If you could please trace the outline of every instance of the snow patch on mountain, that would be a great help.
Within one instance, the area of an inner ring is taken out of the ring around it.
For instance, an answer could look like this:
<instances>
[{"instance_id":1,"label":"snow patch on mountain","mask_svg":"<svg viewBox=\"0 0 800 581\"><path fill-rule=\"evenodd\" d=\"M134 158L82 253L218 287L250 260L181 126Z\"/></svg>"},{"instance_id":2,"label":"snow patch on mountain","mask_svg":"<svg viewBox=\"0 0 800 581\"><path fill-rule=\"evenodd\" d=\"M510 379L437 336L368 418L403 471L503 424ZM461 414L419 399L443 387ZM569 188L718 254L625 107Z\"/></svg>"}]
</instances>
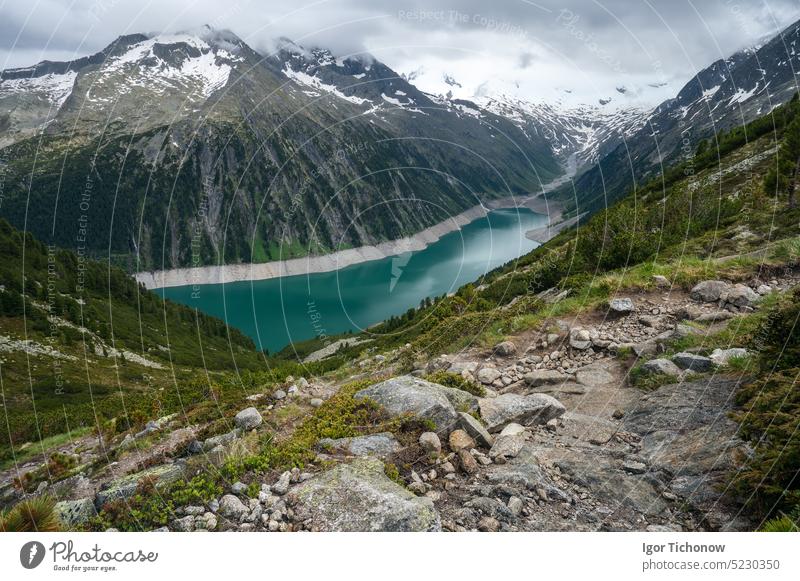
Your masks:
<instances>
[{"instance_id":1,"label":"snow patch on mountain","mask_svg":"<svg viewBox=\"0 0 800 581\"><path fill-rule=\"evenodd\" d=\"M227 84L233 65L244 60L229 50L212 45L198 36L190 34L157 35L131 46L124 53L109 58L103 66L99 75L93 84L91 93L97 99L102 99L99 95L113 89L112 93L125 94L137 87L159 92L175 89L185 91L191 100L204 100ZM122 75L125 80L124 84L118 82Z\"/></svg>"},{"instance_id":2,"label":"snow patch on mountain","mask_svg":"<svg viewBox=\"0 0 800 581\"><path fill-rule=\"evenodd\" d=\"M327 93L357 105L362 105L370 102L369 100L355 96L347 95L334 85L324 83L316 76L303 71L294 70L287 65L282 71L285 76L300 85L308 87L313 89L315 93L309 96L318 96L322 93L317 92Z\"/></svg>"},{"instance_id":3,"label":"snow patch on mountain","mask_svg":"<svg viewBox=\"0 0 800 581\"><path fill-rule=\"evenodd\" d=\"M71 94L77 75L73 70L62 74L51 73L36 77L26 77L14 79L8 79L0 81L0 98L20 94L32 94L44 98L50 102L53 110L57 111Z\"/></svg>"}]
</instances>

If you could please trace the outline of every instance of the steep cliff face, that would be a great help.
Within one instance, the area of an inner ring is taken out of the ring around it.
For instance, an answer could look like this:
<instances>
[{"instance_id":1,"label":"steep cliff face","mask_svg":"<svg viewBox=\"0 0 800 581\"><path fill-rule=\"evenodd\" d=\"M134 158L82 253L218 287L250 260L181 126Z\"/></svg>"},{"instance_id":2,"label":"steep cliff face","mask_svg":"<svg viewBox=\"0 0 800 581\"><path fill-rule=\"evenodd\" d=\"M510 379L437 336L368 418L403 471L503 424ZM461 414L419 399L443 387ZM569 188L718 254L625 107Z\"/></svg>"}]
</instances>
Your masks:
<instances>
[{"instance_id":1,"label":"steep cliff face","mask_svg":"<svg viewBox=\"0 0 800 581\"><path fill-rule=\"evenodd\" d=\"M338 59L325 51L308 51L287 42L273 56L261 56L232 34L205 29L191 33L152 37L137 35L122 37L101 53L74 63L44 63L27 70L4 71L0 85L0 109L5 116L0 128L7 185L1 215L45 240L69 248L84 246L93 254L109 254L139 270L227 262L271 260L377 242L414 233L489 198L534 192L562 171L546 139L528 136L510 120L483 110L478 115L434 102L384 65L373 60Z\"/></svg>"}]
</instances>

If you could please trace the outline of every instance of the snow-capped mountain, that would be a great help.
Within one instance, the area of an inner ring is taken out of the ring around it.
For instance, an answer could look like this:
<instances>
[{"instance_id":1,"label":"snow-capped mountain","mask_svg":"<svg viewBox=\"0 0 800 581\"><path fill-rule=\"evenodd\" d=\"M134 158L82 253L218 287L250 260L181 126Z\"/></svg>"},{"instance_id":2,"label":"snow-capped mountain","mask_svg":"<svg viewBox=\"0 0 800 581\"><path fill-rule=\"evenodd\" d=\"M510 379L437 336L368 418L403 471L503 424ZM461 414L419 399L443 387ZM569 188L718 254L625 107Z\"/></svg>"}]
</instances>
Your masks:
<instances>
[{"instance_id":1,"label":"snow-capped mountain","mask_svg":"<svg viewBox=\"0 0 800 581\"><path fill-rule=\"evenodd\" d=\"M563 172L546 138L525 133L515 122L489 111L436 101L384 64L370 57L341 59L322 49L306 49L284 39L275 52L261 55L232 33L205 29L168 35L132 35L121 37L100 53L67 63L42 63L30 68L4 71L0 76L0 146L6 161L4 199L0 214L14 224L32 229L39 238L66 247L74 244L88 179L91 183L88 249L139 259L136 268L164 268L216 261L261 261L278 259L283 242L318 252L404 237L493 198L530 194Z\"/></svg>"},{"instance_id":2,"label":"snow-capped mountain","mask_svg":"<svg viewBox=\"0 0 800 581\"><path fill-rule=\"evenodd\" d=\"M167 35L150 36L138 34L123 36L99 53L66 63L42 62L33 67L0 71L0 145L25 137L57 120L62 123L77 122L82 125L122 122L126 126L138 125L141 130L192 112L218 90L225 87L235 66L244 61L245 45L234 35L205 27L197 31Z\"/></svg>"},{"instance_id":3,"label":"snow-capped mountain","mask_svg":"<svg viewBox=\"0 0 800 581\"><path fill-rule=\"evenodd\" d=\"M647 108L632 107L612 109L594 105L563 106L559 104L535 103L502 95L480 96L474 100L484 109L510 119L521 127L524 131L545 137L551 145L555 154L562 160L574 155L578 169L595 162L640 129L644 124L649 113Z\"/></svg>"},{"instance_id":4,"label":"snow-capped mountain","mask_svg":"<svg viewBox=\"0 0 800 581\"><path fill-rule=\"evenodd\" d=\"M641 128L627 139L624 147L619 146L601 159L598 164L582 175L574 187L583 196L586 209L596 209L631 190L636 182L653 175L680 159L682 155L691 155L698 143L720 131L740 126L771 111L777 106L791 99L800 87L798 76L800 69L800 22L796 22L774 37L737 53L726 59L717 61L701 71L682 88L677 95L656 107Z\"/></svg>"}]
</instances>

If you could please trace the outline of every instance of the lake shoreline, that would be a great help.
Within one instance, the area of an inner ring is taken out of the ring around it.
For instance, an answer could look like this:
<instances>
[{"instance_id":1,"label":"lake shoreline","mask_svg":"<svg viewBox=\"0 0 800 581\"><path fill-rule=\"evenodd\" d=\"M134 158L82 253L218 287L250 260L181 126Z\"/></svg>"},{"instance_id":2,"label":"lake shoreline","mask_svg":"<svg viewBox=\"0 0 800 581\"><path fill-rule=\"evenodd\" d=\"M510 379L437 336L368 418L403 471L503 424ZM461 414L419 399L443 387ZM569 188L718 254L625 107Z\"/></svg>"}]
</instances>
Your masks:
<instances>
[{"instance_id":1,"label":"lake shoreline","mask_svg":"<svg viewBox=\"0 0 800 581\"><path fill-rule=\"evenodd\" d=\"M510 197L489 201L484 205L478 205L409 237L356 248L341 250L328 254L262 263L250 263L192 267L153 271L143 271L134 274L135 279L148 289L152 289L264 280L283 277L330 272L358 264L411 252L423 250L447 234L459 230L464 226L487 215L493 210L523 207L548 217L548 232L561 221L563 208L560 203L546 198L547 191L524 198Z\"/></svg>"}]
</instances>

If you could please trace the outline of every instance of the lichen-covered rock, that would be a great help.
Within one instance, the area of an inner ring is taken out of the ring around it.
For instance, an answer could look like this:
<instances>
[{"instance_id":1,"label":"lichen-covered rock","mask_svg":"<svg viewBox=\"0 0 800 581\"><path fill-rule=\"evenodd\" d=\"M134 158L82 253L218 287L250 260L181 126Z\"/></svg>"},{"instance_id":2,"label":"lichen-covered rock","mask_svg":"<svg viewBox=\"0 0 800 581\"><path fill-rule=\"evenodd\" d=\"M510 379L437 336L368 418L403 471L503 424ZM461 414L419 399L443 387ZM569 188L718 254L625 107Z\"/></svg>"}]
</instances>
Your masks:
<instances>
[{"instance_id":1,"label":"lichen-covered rock","mask_svg":"<svg viewBox=\"0 0 800 581\"><path fill-rule=\"evenodd\" d=\"M525 396L507 393L494 398L487 398L479 400L480 413L487 426L488 431L492 433L499 432L510 423L517 423L523 425L545 424L550 420L561 416L566 411L564 406L557 400L549 395L537 393Z\"/></svg>"},{"instance_id":2,"label":"lichen-covered rock","mask_svg":"<svg viewBox=\"0 0 800 581\"><path fill-rule=\"evenodd\" d=\"M96 509L91 499L87 498L77 500L69 500L58 502L55 506L56 513L61 521L68 529L87 522L91 518L96 515Z\"/></svg>"},{"instance_id":3,"label":"lichen-covered rock","mask_svg":"<svg viewBox=\"0 0 800 581\"><path fill-rule=\"evenodd\" d=\"M410 376L403 376L390 379L355 393L355 399L367 398L376 402L393 415L410 414L433 421L438 430L450 430L458 418L456 410L464 411L477 408L477 398L465 391L447 387Z\"/></svg>"},{"instance_id":4,"label":"lichen-covered rock","mask_svg":"<svg viewBox=\"0 0 800 581\"><path fill-rule=\"evenodd\" d=\"M609 309L613 312L619 314L628 314L634 311L635 309L633 301L629 298L625 297L626 298L618 298L612 299L609 303Z\"/></svg>"},{"instance_id":5,"label":"lichen-covered rock","mask_svg":"<svg viewBox=\"0 0 800 581\"><path fill-rule=\"evenodd\" d=\"M158 488L175 482L179 480L183 477L183 468L177 464L166 464L141 471L135 474L131 474L111 482L108 486L97 493L95 500L95 506L99 509L108 502L115 500L129 498L133 496L140 482L144 479L149 479L153 481Z\"/></svg>"},{"instance_id":6,"label":"lichen-covered rock","mask_svg":"<svg viewBox=\"0 0 800 581\"><path fill-rule=\"evenodd\" d=\"M361 531L370 532L393 531L397 532L414 531L441 531L440 517L430 498L416 497L413 493L394 482L385 475L383 463L374 458L360 458L349 464L340 465L309 480L297 487L293 493L296 500L295 513L300 520L309 520L312 530L334 532L341 531L350 532Z\"/></svg>"},{"instance_id":7,"label":"lichen-covered rock","mask_svg":"<svg viewBox=\"0 0 800 581\"><path fill-rule=\"evenodd\" d=\"M380 458L384 458L399 450L401 446L392 433L384 432L383 433L354 437L335 439L326 438L319 441L318 447L325 452L333 454L341 454L353 456L375 456Z\"/></svg>"},{"instance_id":8,"label":"lichen-covered rock","mask_svg":"<svg viewBox=\"0 0 800 581\"><path fill-rule=\"evenodd\" d=\"M243 520L245 516L249 513L249 509L237 496L230 494L226 494L220 499L218 513L229 520L236 522Z\"/></svg>"}]
</instances>

